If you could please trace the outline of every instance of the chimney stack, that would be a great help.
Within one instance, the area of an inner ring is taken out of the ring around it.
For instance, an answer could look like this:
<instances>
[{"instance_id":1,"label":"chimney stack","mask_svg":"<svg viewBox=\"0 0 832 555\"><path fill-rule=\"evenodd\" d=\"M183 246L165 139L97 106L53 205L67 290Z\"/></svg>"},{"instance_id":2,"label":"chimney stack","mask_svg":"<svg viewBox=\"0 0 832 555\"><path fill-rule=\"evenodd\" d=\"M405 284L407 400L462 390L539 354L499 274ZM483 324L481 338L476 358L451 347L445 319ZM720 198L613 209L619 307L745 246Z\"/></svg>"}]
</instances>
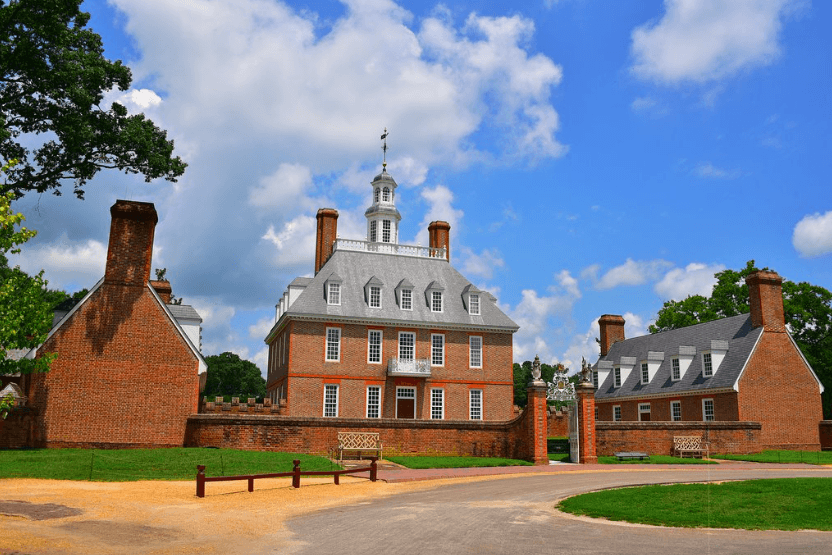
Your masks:
<instances>
[{"instance_id":1,"label":"chimney stack","mask_svg":"<svg viewBox=\"0 0 832 555\"><path fill-rule=\"evenodd\" d=\"M158 221L157 213L153 204L149 203L121 200L117 200L111 208L111 226L105 274L105 283L109 283L132 286L145 286L150 279L151 261L155 227Z\"/></svg>"},{"instance_id":2,"label":"chimney stack","mask_svg":"<svg viewBox=\"0 0 832 555\"><path fill-rule=\"evenodd\" d=\"M600 356L602 357L607 355L611 347L614 343L625 339L624 327L625 321L623 317L619 315L612 315L606 314L599 317L600 337Z\"/></svg>"},{"instance_id":3,"label":"chimney stack","mask_svg":"<svg viewBox=\"0 0 832 555\"><path fill-rule=\"evenodd\" d=\"M317 213L316 251L315 256L315 274L317 274L327 261L333 252L334 243L337 237L337 221L339 214L337 210L330 208L320 208Z\"/></svg>"},{"instance_id":4,"label":"chimney stack","mask_svg":"<svg viewBox=\"0 0 832 555\"><path fill-rule=\"evenodd\" d=\"M782 277L775 272L765 270L756 272L746 277L749 293L749 300L752 328L763 327L765 331L780 332L786 331L785 324L784 309L782 293Z\"/></svg>"},{"instance_id":5,"label":"chimney stack","mask_svg":"<svg viewBox=\"0 0 832 555\"><path fill-rule=\"evenodd\" d=\"M449 232L451 227L449 223L444 221L433 221L428 225L429 239L429 244L430 248L446 248L446 259L450 262L450 251Z\"/></svg>"},{"instance_id":6,"label":"chimney stack","mask_svg":"<svg viewBox=\"0 0 832 555\"><path fill-rule=\"evenodd\" d=\"M150 282L151 285L161 299L165 304L170 304L172 296L172 289L169 281L161 281L155 280Z\"/></svg>"}]
</instances>

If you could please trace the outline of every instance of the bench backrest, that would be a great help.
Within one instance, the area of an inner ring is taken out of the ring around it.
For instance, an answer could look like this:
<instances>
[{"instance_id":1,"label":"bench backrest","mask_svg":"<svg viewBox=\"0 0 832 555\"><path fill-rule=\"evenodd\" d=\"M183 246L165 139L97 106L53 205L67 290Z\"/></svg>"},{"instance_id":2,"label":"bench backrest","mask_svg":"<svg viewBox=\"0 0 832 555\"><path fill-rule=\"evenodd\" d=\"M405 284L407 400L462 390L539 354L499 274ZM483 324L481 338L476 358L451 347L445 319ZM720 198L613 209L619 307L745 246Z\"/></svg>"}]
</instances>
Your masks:
<instances>
[{"instance_id":1,"label":"bench backrest","mask_svg":"<svg viewBox=\"0 0 832 555\"><path fill-rule=\"evenodd\" d=\"M346 449L374 449L378 447L379 439L379 433L371 432L338 432L338 442L340 447Z\"/></svg>"},{"instance_id":2,"label":"bench backrest","mask_svg":"<svg viewBox=\"0 0 832 555\"><path fill-rule=\"evenodd\" d=\"M701 436L679 436L674 438L674 448L682 450L690 450L701 449Z\"/></svg>"}]
</instances>

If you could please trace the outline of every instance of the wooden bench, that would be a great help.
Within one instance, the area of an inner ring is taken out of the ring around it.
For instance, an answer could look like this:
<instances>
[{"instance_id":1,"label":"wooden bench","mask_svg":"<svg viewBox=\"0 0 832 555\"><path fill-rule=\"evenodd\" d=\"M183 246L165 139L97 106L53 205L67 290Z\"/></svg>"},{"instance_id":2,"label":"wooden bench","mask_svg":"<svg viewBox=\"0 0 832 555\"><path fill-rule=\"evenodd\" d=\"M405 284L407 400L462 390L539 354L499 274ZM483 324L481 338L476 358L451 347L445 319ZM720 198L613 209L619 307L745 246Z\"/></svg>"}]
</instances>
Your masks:
<instances>
[{"instance_id":1,"label":"wooden bench","mask_svg":"<svg viewBox=\"0 0 832 555\"><path fill-rule=\"evenodd\" d=\"M375 451L380 460L382 457L382 445L380 440L379 433L371 432L338 432L338 444L337 448L339 457L339 460L343 460L343 455L344 451L357 451L360 459L363 451Z\"/></svg>"},{"instance_id":2,"label":"wooden bench","mask_svg":"<svg viewBox=\"0 0 832 555\"><path fill-rule=\"evenodd\" d=\"M650 458L648 454L643 452L615 452L614 454L618 461L626 460L649 460Z\"/></svg>"},{"instance_id":3,"label":"wooden bench","mask_svg":"<svg viewBox=\"0 0 832 555\"><path fill-rule=\"evenodd\" d=\"M674 455L682 458L687 455L693 457L697 456L707 458L709 457L709 447L708 443L702 441L701 436L677 436L673 438L674 444L673 449Z\"/></svg>"}]
</instances>

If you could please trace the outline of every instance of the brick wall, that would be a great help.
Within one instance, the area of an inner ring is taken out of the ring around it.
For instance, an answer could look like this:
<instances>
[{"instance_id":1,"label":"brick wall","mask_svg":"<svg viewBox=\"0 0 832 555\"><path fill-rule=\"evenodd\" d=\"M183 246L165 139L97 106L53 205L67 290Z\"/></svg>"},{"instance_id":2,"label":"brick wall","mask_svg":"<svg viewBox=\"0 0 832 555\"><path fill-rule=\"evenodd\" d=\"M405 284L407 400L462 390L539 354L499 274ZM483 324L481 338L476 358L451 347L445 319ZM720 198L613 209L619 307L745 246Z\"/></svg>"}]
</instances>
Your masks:
<instances>
[{"instance_id":1,"label":"brick wall","mask_svg":"<svg viewBox=\"0 0 832 555\"><path fill-rule=\"evenodd\" d=\"M58 356L48 373L32 375L28 404L38 410L35 444L50 447L81 446L98 447L181 446L184 441L186 421L198 408L199 389L198 361L165 314L147 286L122 286L105 282L41 348L39 352L57 352Z\"/></svg>"},{"instance_id":2,"label":"brick wall","mask_svg":"<svg viewBox=\"0 0 832 555\"><path fill-rule=\"evenodd\" d=\"M549 437L564 437L568 436L569 417L569 413L566 409L560 412L555 411L551 406L548 417L547 432Z\"/></svg>"},{"instance_id":3,"label":"brick wall","mask_svg":"<svg viewBox=\"0 0 832 555\"><path fill-rule=\"evenodd\" d=\"M715 421L739 421L739 416L737 402L737 395L734 391L728 393L677 396L662 398L650 398L620 401L612 399L596 400L599 421L613 421L613 406L621 405L622 421L639 421L638 407L639 403L649 403L651 407L651 421L671 421L670 406L671 401L681 401L682 422L703 422L703 399L714 399Z\"/></svg>"},{"instance_id":4,"label":"brick wall","mask_svg":"<svg viewBox=\"0 0 832 555\"><path fill-rule=\"evenodd\" d=\"M754 422L605 422L597 421L595 426L596 438L596 450L598 456L610 456L619 451L638 451L661 455L671 455L674 436L699 436L710 443L710 452L743 454L760 452L764 450L760 442L762 424Z\"/></svg>"},{"instance_id":5,"label":"brick wall","mask_svg":"<svg viewBox=\"0 0 832 555\"><path fill-rule=\"evenodd\" d=\"M32 440L34 433L35 420L37 415L37 411L30 408L17 408L10 411L6 419L0 418L0 449L18 449L32 446Z\"/></svg>"},{"instance_id":6,"label":"brick wall","mask_svg":"<svg viewBox=\"0 0 832 555\"><path fill-rule=\"evenodd\" d=\"M416 453L423 454L509 457L530 460L541 459L545 454L535 453L529 438L540 434L545 447L545 418L534 420L535 412L526 410L511 421L493 422L411 420L382 419L370 421L363 419L294 417L239 413L235 414L206 414L192 415L188 420L186 446L232 448L249 450L294 452L327 455L336 447L338 431L360 431L379 432L385 455Z\"/></svg>"},{"instance_id":7,"label":"brick wall","mask_svg":"<svg viewBox=\"0 0 832 555\"><path fill-rule=\"evenodd\" d=\"M819 423L819 428L820 442L822 450L832 450L832 420L824 420Z\"/></svg>"}]
</instances>

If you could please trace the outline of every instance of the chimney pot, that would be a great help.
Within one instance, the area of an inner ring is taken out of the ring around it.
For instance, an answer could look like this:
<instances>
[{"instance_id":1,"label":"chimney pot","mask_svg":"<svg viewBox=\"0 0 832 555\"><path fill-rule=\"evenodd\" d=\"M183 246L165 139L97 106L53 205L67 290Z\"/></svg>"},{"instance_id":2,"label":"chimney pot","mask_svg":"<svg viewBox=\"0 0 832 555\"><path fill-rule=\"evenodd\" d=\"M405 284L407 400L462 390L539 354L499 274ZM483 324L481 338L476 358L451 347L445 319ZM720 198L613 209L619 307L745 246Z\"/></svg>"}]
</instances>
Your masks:
<instances>
[{"instance_id":1,"label":"chimney pot","mask_svg":"<svg viewBox=\"0 0 832 555\"><path fill-rule=\"evenodd\" d=\"M749 301L751 316L751 323L754 328L763 327L765 331L780 332L786 331L785 324L784 309L782 293L782 277L775 272L763 270L749 275L746 279L749 292Z\"/></svg>"},{"instance_id":2,"label":"chimney pot","mask_svg":"<svg viewBox=\"0 0 832 555\"><path fill-rule=\"evenodd\" d=\"M121 200L117 200L111 208L111 225L105 274L105 282L133 286L143 286L148 283L150 276L152 251L155 228L158 218L154 205L150 203Z\"/></svg>"},{"instance_id":3,"label":"chimney pot","mask_svg":"<svg viewBox=\"0 0 832 555\"><path fill-rule=\"evenodd\" d=\"M332 208L320 208L317 213L316 249L315 258L315 274L317 274L327 261L333 252L334 243L337 237L337 221L339 214L337 210Z\"/></svg>"},{"instance_id":4,"label":"chimney pot","mask_svg":"<svg viewBox=\"0 0 832 555\"><path fill-rule=\"evenodd\" d=\"M446 252L446 259L450 262L450 247L449 232L451 228L450 224L445 221L433 221L428 225L429 239L429 248L445 248Z\"/></svg>"}]
</instances>

